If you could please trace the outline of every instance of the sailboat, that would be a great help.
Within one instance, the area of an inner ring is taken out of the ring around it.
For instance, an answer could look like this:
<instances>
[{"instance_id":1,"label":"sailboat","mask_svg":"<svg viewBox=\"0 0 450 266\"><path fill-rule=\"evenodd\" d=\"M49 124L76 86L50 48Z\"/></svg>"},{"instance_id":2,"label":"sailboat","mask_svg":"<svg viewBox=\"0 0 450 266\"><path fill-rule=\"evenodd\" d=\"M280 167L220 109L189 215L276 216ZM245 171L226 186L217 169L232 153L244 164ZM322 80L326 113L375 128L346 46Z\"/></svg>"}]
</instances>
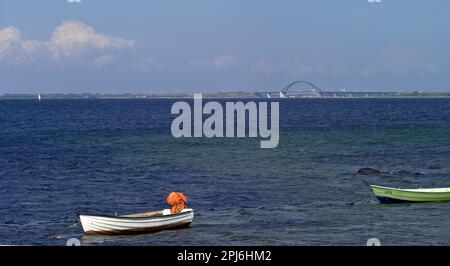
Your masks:
<instances>
[{"instance_id":1,"label":"sailboat","mask_svg":"<svg viewBox=\"0 0 450 266\"><path fill-rule=\"evenodd\" d=\"M41 101L42 99L41 95L38 93L37 96L38 101Z\"/></svg>"}]
</instances>

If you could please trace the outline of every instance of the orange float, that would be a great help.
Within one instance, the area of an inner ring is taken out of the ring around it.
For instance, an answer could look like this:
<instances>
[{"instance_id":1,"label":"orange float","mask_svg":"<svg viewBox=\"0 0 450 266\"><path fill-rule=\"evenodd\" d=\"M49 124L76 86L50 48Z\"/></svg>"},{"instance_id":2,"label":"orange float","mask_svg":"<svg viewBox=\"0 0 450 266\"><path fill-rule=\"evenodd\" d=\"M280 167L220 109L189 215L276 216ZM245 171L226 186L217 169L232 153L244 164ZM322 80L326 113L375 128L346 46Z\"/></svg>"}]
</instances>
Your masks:
<instances>
[{"instance_id":1,"label":"orange float","mask_svg":"<svg viewBox=\"0 0 450 266\"><path fill-rule=\"evenodd\" d=\"M183 209L187 208L186 203L187 203L187 199L182 192L172 192L168 195L167 199L167 203L171 206L171 214L175 214L180 213Z\"/></svg>"}]
</instances>

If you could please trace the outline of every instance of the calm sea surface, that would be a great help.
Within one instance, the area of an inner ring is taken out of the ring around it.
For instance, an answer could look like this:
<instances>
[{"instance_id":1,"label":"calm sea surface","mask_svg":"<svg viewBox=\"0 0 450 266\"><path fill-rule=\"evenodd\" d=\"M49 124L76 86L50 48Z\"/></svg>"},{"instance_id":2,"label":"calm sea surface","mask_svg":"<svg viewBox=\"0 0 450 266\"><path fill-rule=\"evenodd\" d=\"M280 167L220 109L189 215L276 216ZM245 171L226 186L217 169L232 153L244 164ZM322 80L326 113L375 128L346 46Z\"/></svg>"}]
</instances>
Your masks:
<instances>
[{"instance_id":1,"label":"calm sea surface","mask_svg":"<svg viewBox=\"0 0 450 266\"><path fill-rule=\"evenodd\" d=\"M77 237L86 245L364 245L368 238L377 237L386 245L450 244L450 203L383 205L378 204L366 182L408 188L450 186L450 99L313 99L280 101L280 143L277 149L259 149L259 139L214 138L173 138L169 128L174 117L169 113L174 100L149 100L45 100L41 103L31 100L0 100L0 244L64 245L68 238ZM165 198L170 191L182 191L188 196L188 206L197 210L193 225L187 229L134 236L108 237L84 236L80 227L74 227L62 232L60 240L52 237L56 232L76 222L78 213L124 214L166 208ZM362 167L375 167L391 173L375 176L359 175L355 172Z\"/></svg>"}]
</instances>

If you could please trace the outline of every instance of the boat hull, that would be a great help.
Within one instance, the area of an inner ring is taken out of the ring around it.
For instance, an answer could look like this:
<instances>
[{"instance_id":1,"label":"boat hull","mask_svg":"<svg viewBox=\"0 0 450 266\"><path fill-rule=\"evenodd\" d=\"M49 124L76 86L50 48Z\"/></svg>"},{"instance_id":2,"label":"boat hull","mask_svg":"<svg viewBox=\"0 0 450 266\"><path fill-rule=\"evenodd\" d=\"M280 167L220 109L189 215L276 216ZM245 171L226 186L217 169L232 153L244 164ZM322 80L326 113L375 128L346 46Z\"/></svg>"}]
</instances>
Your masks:
<instances>
[{"instance_id":1,"label":"boat hull","mask_svg":"<svg viewBox=\"0 0 450 266\"><path fill-rule=\"evenodd\" d=\"M89 235L96 234L110 235L127 234L138 234L154 232L165 230L177 229L187 227L191 224L194 216L194 210L189 209L181 213L172 215L163 215L148 217L124 217L110 216L88 215L79 215L80 222L85 233Z\"/></svg>"},{"instance_id":2,"label":"boat hull","mask_svg":"<svg viewBox=\"0 0 450 266\"><path fill-rule=\"evenodd\" d=\"M435 202L450 201L450 188L428 189L401 189L393 188L371 185L374 194L378 200L382 203L396 203L419 202Z\"/></svg>"}]
</instances>

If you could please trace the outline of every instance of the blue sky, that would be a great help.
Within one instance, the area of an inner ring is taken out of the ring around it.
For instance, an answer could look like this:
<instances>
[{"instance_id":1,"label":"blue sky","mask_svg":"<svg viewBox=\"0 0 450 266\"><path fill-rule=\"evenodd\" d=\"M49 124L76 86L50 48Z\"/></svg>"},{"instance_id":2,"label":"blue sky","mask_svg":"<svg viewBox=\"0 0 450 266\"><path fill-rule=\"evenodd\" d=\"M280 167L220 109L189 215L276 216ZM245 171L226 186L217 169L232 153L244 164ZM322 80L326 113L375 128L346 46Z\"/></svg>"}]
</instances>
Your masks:
<instances>
[{"instance_id":1,"label":"blue sky","mask_svg":"<svg viewBox=\"0 0 450 266\"><path fill-rule=\"evenodd\" d=\"M384 0L380 3L370 3L366 0L285 0L281 1L251 0L194 0L190 1L82 0L78 3L70 3L66 0L31 1L19 0L0 0L0 93L100 92L105 93L199 92L204 91L257 91L276 90L293 80L309 80L326 90L344 89L450 91L450 15L450 0Z\"/></svg>"}]
</instances>

